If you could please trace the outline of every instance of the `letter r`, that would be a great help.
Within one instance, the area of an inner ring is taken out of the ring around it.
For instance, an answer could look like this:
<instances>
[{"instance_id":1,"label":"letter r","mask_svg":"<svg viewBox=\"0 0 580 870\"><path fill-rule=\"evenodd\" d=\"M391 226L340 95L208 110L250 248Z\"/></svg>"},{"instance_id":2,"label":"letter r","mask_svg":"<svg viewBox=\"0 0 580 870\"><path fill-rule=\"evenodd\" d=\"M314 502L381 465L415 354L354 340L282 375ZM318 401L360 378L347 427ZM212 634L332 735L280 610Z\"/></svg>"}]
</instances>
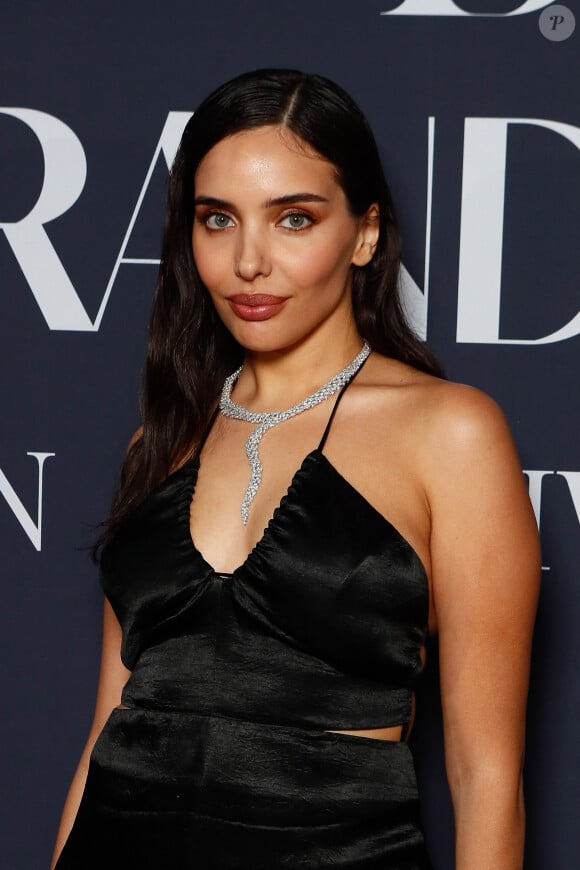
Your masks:
<instances>
[{"instance_id":1,"label":"letter r","mask_svg":"<svg viewBox=\"0 0 580 870\"><path fill-rule=\"evenodd\" d=\"M0 108L0 112L21 120L34 132L40 142L44 159L44 182L36 203L28 214L17 222L0 224L50 329L78 331L92 331L94 327L66 272L43 226L63 214L76 202L84 187L87 170L86 157L81 143L75 133L59 119L41 111L23 108Z\"/></svg>"}]
</instances>

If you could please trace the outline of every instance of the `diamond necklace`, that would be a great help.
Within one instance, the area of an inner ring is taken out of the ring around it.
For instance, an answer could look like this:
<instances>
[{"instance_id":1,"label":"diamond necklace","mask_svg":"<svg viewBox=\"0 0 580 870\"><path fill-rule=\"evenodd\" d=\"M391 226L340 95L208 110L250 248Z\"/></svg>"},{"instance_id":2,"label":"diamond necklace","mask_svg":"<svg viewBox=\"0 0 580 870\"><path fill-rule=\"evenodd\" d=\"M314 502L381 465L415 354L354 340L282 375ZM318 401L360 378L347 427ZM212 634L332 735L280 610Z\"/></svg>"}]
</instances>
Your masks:
<instances>
[{"instance_id":1,"label":"diamond necklace","mask_svg":"<svg viewBox=\"0 0 580 870\"><path fill-rule=\"evenodd\" d=\"M219 402L219 409L224 416L257 424L250 434L246 442L245 449L251 468L251 476L241 504L242 521L245 526L248 522L249 508L258 491L262 477L262 467L259 455L258 446L266 431L300 413L313 407L332 396L357 372L371 352L370 344L365 340L359 353L348 365L312 394L290 408L282 411L262 412L252 412L232 400L231 391L243 368L243 365L225 379Z\"/></svg>"}]
</instances>

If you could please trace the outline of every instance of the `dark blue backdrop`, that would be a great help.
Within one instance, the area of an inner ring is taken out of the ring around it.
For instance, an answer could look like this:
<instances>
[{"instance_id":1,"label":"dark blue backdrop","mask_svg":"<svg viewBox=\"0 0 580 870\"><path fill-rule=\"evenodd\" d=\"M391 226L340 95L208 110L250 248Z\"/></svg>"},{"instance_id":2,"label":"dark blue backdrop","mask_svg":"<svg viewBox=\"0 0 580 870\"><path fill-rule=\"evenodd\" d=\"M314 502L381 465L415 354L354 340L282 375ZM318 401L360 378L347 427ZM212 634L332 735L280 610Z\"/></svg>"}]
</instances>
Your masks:
<instances>
[{"instance_id":1,"label":"dark blue backdrop","mask_svg":"<svg viewBox=\"0 0 580 870\"><path fill-rule=\"evenodd\" d=\"M545 570L534 649L526 772L529 870L575 868L580 854L577 723L580 717L579 646L580 489L578 371L580 319L577 275L580 186L579 31L555 40L580 12L577 0L569 0L563 17L538 0L463 0L460 7L449 0L346 0L306 4L153 2L50 4L20 0L3 4L0 130L0 298L2 427L0 449L2 719L1 867L13 870L48 867L62 805L92 718L100 645L101 593L86 550L92 524L105 516L125 445L138 420L137 392L155 269L157 259L167 161L186 116L212 87L243 70L269 65L297 67L334 77L359 100L377 134L405 232L405 283L410 304L451 378L482 387L500 402L512 426L541 526ZM452 824L442 762L435 668L431 668L415 736L428 836L437 870L452 868Z\"/></svg>"}]
</instances>

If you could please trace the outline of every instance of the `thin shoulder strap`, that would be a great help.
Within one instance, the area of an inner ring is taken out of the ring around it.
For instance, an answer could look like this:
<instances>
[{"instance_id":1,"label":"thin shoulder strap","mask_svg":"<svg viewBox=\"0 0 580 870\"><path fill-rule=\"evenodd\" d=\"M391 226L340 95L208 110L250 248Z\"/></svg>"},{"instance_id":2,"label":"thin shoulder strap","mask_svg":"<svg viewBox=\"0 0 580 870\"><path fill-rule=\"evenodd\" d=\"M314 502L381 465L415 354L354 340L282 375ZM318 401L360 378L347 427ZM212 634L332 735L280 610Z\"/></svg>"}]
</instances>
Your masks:
<instances>
[{"instance_id":1,"label":"thin shoulder strap","mask_svg":"<svg viewBox=\"0 0 580 870\"><path fill-rule=\"evenodd\" d=\"M317 449L321 453L325 445L336 411L344 393L347 388L365 364L367 357L366 357L358 368L345 383L339 391L321 439Z\"/></svg>"}]
</instances>

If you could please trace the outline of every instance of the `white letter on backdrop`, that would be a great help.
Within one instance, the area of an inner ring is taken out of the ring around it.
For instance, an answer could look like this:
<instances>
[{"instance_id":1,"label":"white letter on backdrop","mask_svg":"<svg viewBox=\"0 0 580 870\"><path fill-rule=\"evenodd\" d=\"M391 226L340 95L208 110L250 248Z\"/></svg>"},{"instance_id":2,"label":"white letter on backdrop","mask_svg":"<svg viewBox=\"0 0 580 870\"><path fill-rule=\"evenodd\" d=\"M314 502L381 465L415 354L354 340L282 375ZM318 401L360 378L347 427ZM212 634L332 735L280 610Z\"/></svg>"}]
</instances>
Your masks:
<instances>
[{"instance_id":1,"label":"white letter on backdrop","mask_svg":"<svg viewBox=\"0 0 580 870\"><path fill-rule=\"evenodd\" d=\"M569 471L531 470L526 469L523 473L528 476L528 486L530 499L535 515L538 527L540 529L541 506L543 483L544 478L548 475L554 475L563 477L566 481L572 500L579 523L580 523L580 472L576 471Z\"/></svg>"},{"instance_id":2,"label":"white letter on backdrop","mask_svg":"<svg viewBox=\"0 0 580 870\"><path fill-rule=\"evenodd\" d=\"M147 173L112 272L102 301L95 320L95 330L99 329L111 292L121 264L158 264L160 259L143 259L125 258L124 255L152 176L159 158L163 154L167 167L171 168L184 128L193 113L173 111L169 113Z\"/></svg>"},{"instance_id":3,"label":"white letter on backdrop","mask_svg":"<svg viewBox=\"0 0 580 870\"><path fill-rule=\"evenodd\" d=\"M14 117L26 123L37 137L42 148L45 166L43 186L34 208L21 221L0 223L50 330L98 332L119 267L123 263L158 263L160 260L138 260L124 259L124 253L158 158L162 152L169 168L173 161L183 129L192 113L170 111L165 124L94 323L90 319L67 273L44 228L44 224L62 215L76 202L84 187L87 171L86 157L81 143L75 133L59 119L38 110L13 108L0 108L0 112Z\"/></svg>"},{"instance_id":4,"label":"white letter on backdrop","mask_svg":"<svg viewBox=\"0 0 580 870\"><path fill-rule=\"evenodd\" d=\"M528 478L528 488L530 500L533 508L538 528L540 528L541 510L542 484L544 477L555 472L548 470L529 470L525 469L524 473Z\"/></svg>"},{"instance_id":5,"label":"white letter on backdrop","mask_svg":"<svg viewBox=\"0 0 580 870\"><path fill-rule=\"evenodd\" d=\"M568 323L552 334L536 339L505 339L499 337L502 253L507 134L509 124L521 124L545 128L562 136L580 148L580 128L568 124L536 119L498 118L466 118L464 145L458 291L457 341L463 343L483 343L531 345L557 342L577 335L580 331L580 310Z\"/></svg>"},{"instance_id":6,"label":"white letter on backdrop","mask_svg":"<svg viewBox=\"0 0 580 870\"><path fill-rule=\"evenodd\" d=\"M38 463L38 488L37 517L36 524L31 518L19 497L5 475L0 468L0 492L6 500L13 513L37 551L41 551L42 515L43 468L46 458L55 456L55 453L27 452L27 456L34 456Z\"/></svg>"},{"instance_id":7,"label":"white letter on backdrop","mask_svg":"<svg viewBox=\"0 0 580 870\"><path fill-rule=\"evenodd\" d=\"M410 323L417 335L425 341L427 334L430 256L433 177L434 153L435 118L430 116L428 122L427 184L425 243L424 274L424 288L423 292L403 264L401 264L399 279L401 292L404 308Z\"/></svg>"},{"instance_id":8,"label":"white letter on backdrop","mask_svg":"<svg viewBox=\"0 0 580 870\"><path fill-rule=\"evenodd\" d=\"M526 14L542 9L551 4L551 0L528 0L516 9L509 12L490 13L468 12L461 9L451 0L406 0L394 10L379 13L383 15L438 17L503 17Z\"/></svg>"},{"instance_id":9,"label":"white letter on backdrop","mask_svg":"<svg viewBox=\"0 0 580 870\"><path fill-rule=\"evenodd\" d=\"M93 328L87 313L44 228L45 224L65 213L76 202L82 191L86 180L87 166L83 147L75 133L59 119L38 110L19 108L0 108L0 112L21 120L34 132L40 142L44 159L44 181L37 202L25 217L14 223L0 223L47 323L51 330L87 331Z\"/></svg>"},{"instance_id":10,"label":"white letter on backdrop","mask_svg":"<svg viewBox=\"0 0 580 870\"><path fill-rule=\"evenodd\" d=\"M572 500L576 513L577 518L580 524L580 471L557 471L556 474L565 478L568 485Z\"/></svg>"}]
</instances>

